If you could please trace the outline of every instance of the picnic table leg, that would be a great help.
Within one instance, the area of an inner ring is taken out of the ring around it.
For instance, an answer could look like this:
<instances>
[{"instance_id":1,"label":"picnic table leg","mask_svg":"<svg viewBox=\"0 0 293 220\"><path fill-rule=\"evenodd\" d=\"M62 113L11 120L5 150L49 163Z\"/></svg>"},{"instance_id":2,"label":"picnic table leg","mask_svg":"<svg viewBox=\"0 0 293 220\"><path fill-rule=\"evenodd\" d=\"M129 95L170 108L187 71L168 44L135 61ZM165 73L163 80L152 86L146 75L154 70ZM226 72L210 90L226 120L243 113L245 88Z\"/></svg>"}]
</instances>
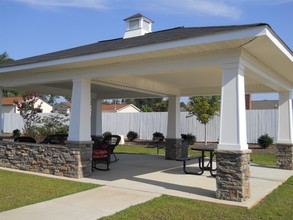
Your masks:
<instances>
[{"instance_id":1,"label":"picnic table leg","mask_svg":"<svg viewBox=\"0 0 293 220\"><path fill-rule=\"evenodd\" d=\"M204 151L201 151L202 154L201 157L202 162L199 164L200 169L207 170L209 169L209 165L208 163L206 167L204 164L204 161L205 155Z\"/></svg>"},{"instance_id":2,"label":"picnic table leg","mask_svg":"<svg viewBox=\"0 0 293 220\"><path fill-rule=\"evenodd\" d=\"M210 166L210 172L211 176L215 177L217 175L212 172L217 170L215 169L213 169L213 160L214 152L210 151L210 158L209 162Z\"/></svg>"},{"instance_id":3,"label":"picnic table leg","mask_svg":"<svg viewBox=\"0 0 293 220\"><path fill-rule=\"evenodd\" d=\"M200 168L201 172L200 170L200 172L196 172L188 171L186 169L186 161L188 160L184 160L183 163L183 170L185 174L200 175L202 175L204 173L204 169ZM199 168L200 166L200 165L202 162L202 158L199 157Z\"/></svg>"}]
</instances>

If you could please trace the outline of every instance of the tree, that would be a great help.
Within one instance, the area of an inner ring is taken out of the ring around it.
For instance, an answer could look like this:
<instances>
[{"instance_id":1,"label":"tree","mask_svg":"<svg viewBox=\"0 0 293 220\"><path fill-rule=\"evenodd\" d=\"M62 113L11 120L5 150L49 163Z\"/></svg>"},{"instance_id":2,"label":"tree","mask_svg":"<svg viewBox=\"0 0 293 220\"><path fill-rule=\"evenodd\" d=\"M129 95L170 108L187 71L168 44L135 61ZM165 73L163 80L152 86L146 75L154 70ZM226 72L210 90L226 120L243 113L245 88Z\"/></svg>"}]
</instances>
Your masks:
<instances>
[{"instance_id":1,"label":"tree","mask_svg":"<svg viewBox=\"0 0 293 220\"><path fill-rule=\"evenodd\" d=\"M21 96L21 92L14 90L7 90L3 89L3 97L16 97Z\"/></svg>"},{"instance_id":2,"label":"tree","mask_svg":"<svg viewBox=\"0 0 293 220\"><path fill-rule=\"evenodd\" d=\"M3 97L11 97L20 96L21 94L20 92L13 90L7 90L3 89ZM7 52L3 52L5 53L0 54L0 64L3 63L4 63L15 61L11 58L10 58Z\"/></svg>"},{"instance_id":3,"label":"tree","mask_svg":"<svg viewBox=\"0 0 293 220\"><path fill-rule=\"evenodd\" d=\"M196 116L198 121L203 124L205 125L205 145L207 145L207 124L214 116L219 114L220 108L220 96L200 96L196 97L191 97L189 98L189 102L187 106L187 109L190 115L189 117L192 116Z\"/></svg>"},{"instance_id":4,"label":"tree","mask_svg":"<svg viewBox=\"0 0 293 220\"><path fill-rule=\"evenodd\" d=\"M49 135L62 134L67 134L69 129L69 127L66 123L70 120L69 119L67 114L61 114L55 113L57 114L51 114L48 116L43 117L40 121L40 126L37 126L36 129L38 132L38 137L39 139L43 139Z\"/></svg>"},{"instance_id":5,"label":"tree","mask_svg":"<svg viewBox=\"0 0 293 220\"><path fill-rule=\"evenodd\" d=\"M180 108L181 108L185 110L186 110L186 103L184 102L180 102Z\"/></svg>"},{"instance_id":6,"label":"tree","mask_svg":"<svg viewBox=\"0 0 293 220\"><path fill-rule=\"evenodd\" d=\"M36 124L40 122L40 117L37 113L41 112L41 106L42 102L40 105L36 105L39 95L38 93L24 93L22 96L23 100L14 102L17 106L24 121L24 125L23 132L26 135L30 136L34 136L33 134Z\"/></svg>"},{"instance_id":7,"label":"tree","mask_svg":"<svg viewBox=\"0 0 293 220\"><path fill-rule=\"evenodd\" d=\"M5 63L13 61L15 61L11 58L10 58L7 52L3 52L5 53L0 54L0 63Z\"/></svg>"},{"instance_id":8,"label":"tree","mask_svg":"<svg viewBox=\"0 0 293 220\"><path fill-rule=\"evenodd\" d=\"M61 98L59 97L61 96L53 95L41 94L40 97L42 99L49 104L53 106L57 104L57 99Z\"/></svg>"}]
</instances>

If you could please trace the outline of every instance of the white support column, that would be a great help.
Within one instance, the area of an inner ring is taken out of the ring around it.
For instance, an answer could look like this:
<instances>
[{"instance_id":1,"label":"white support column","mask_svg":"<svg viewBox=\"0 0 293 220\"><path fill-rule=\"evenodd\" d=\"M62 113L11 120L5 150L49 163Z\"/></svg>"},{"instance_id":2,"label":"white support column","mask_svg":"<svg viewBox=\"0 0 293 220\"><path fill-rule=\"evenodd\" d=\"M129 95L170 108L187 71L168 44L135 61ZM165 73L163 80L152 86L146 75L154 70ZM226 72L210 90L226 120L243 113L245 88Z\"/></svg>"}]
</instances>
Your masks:
<instances>
[{"instance_id":1,"label":"white support column","mask_svg":"<svg viewBox=\"0 0 293 220\"><path fill-rule=\"evenodd\" d=\"M287 91L289 92L285 92L279 93L279 99L278 124L277 143L280 144L293 144L293 133L292 114L292 107L291 92Z\"/></svg>"},{"instance_id":2,"label":"white support column","mask_svg":"<svg viewBox=\"0 0 293 220\"><path fill-rule=\"evenodd\" d=\"M167 159L176 160L174 159L182 158L182 151L183 153L182 146L182 142L180 132L180 97L178 96L171 96L170 98L169 96L168 111L168 119L167 130L166 143L165 158Z\"/></svg>"},{"instance_id":3,"label":"white support column","mask_svg":"<svg viewBox=\"0 0 293 220\"><path fill-rule=\"evenodd\" d=\"M171 96L170 98L169 96L168 111L168 117L167 134L167 138L170 139L179 139L181 138L180 129L180 97L178 96Z\"/></svg>"},{"instance_id":4,"label":"white support column","mask_svg":"<svg viewBox=\"0 0 293 220\"><path fill-rule=\"evenodd\" d=\"M247 200L250 196L250 156L251 150L248 150L247 139L246 121L245 98L244 66L239 62L237 63L229 64L223 66L222 81L221 111L220 134L220 138L216 155L217 170L216 183L217 186L216 197L221 199L241 202Z\"/></svg>"},{"instance_id":5,"label":"white support column","mask_svg":"<svg viewBox=\"0 0 293 220\"><path fill-rule=\"evenodd\" d=\"M218 149L223 150L244 150L248 149L247 140L246 120L245 101L245 94L244 71L244 66L239 63L229 64L223 66L222 81L221 111L220 134Z\"/></svg>"},{"instance_id":6,"label":"white support column","mask_svg":"<svg viewBox=\"0 0 293 220\"><path fill-rule=\"evenodd\" d=\"M2 95L3 97L2 91L3 89L4 88L0 87L0 136L4 135L3 134L3 127L2 112Z\"/></svg>"},{"instance_id":7,"label":"white support column","mask_svg":"<svg viewBox=\"0 0 293 220\"><path fill-rule=\"evenodd\" d=\"M89 80L83 79L74 79L73 81L72 98L72 102L70 118L69 134L68 141L75 141L79 142L86 141L91 141L91 137L90 135L91 133L90 128L91 130L90 118L91 110L90 106L91 94L91 83Z\"/></svg>"},{"instance_id":8,"label":"white support column","mask_svg":"<svg viewBox=\"0 0 293 220\"><path fill-rule=\"evenodd\" d=\"M92 103L91 120L91 134L94 135L98 136L102 136L102 100L92 99Z\"/></svg>"}]
</instances>

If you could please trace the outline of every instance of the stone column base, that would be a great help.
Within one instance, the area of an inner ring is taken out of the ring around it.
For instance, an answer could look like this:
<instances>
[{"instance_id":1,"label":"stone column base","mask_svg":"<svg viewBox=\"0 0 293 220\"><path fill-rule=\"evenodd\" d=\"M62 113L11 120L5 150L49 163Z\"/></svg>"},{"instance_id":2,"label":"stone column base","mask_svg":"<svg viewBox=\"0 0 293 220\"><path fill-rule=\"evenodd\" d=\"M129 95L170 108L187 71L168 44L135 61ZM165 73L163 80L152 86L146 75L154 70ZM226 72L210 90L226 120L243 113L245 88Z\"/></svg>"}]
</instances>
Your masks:
<instances>
[{"instance_id":1,"label":"stone column base","mask_svg":"<svg viewBox=\"0 0 293 220\"><path fill-rule=\"evenodd\" d=\"M68 141L67 140L66 145L72 152L75 156L78 162L78 171L76 175L76 178L81 178L90 176L92 173L92 144L95 142L89 141L78 142L72 141Z\"/></svg>"},{"instance_id":2,"label":"stone column base","mask_svg":"<svg viewBox=\"0 0 293 220\"><path fill-rule=\"evenodd\" d=\"M218 199L242 202L246 200L250 197L250 184L249 180L250 174L250 156L251 150L238 151L216 150L217 173L216 177L216 181L217 187L216 196Z\"/></svg>"},{"instance_id":3,"label":"stone column base","mask_svg":"<svg viewBox=\"0 0 293 220\"><path fill-rule=\"evenodd\" d=\"M166 146L165 155L165 159L171 160L175 160L182 157L182 152L185 152L182 149L183 145L182 143L182 139L180 138L178 139L166 139Z\"/></svg>"},{"instance_id":4,"label":"stone column base","mask_svg":"<svg viewBox=\"0 0 293 220\"><path fill-rule=\"evenodd\" d=\"M277 147L276 160L276 167L280 169L293 170L293 145L291 144L277 144L276 149Z\"/></svg>"}]
</instances>

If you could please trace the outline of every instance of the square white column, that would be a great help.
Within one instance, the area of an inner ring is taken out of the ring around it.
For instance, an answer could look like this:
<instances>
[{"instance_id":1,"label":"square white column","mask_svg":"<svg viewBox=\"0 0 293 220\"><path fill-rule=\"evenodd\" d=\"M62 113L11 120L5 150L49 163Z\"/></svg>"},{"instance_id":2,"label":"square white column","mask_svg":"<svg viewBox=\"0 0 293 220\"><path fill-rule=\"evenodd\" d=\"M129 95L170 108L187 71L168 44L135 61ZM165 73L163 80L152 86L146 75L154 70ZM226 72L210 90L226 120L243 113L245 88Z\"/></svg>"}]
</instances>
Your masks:
<instances>
[{"instance_id":1,"label":"square white column","mask_svg":"<svg viewBox=\"0 0 293 220\"><path fill-rule=\"evenodd\" d=\"M91 134L93 135L102 136L102 100L93 99L92 102L91 120Z\"/></svg>"},{"instance_id":2,"label":"square white column","mask_svg":"<svg viewBox=\"0 0 293 220\"><path fill-rule=\"evenodd\" d=\"M239 63L235 63L233 64L227 64L222 67L222 83L221 106L220 136L219 140L218 149L223 150L228 150L239 151L248 149L247 140L246 120L245 99L244 67Z\"/></svg>"},{"instance_id":3,"label":"square white column","mask_svg":"<svg viewBox=\"0 0 293 220\"><path fill-rule=\"evenodd\" d=\"M3 88L1 86L0 89L0 136L4 135L3 134L3 128L4 130L3 126L2 113L2 101L3 91L2 93Z\"/></svg>"},{"instance_id":4,"label":"square white column","mask_svg":"<svg viewBox=\"0 0 293 220\"><path fill-rule=\"evenodd\" d=\"M286 92L283 92L279 93L279 107L278 116L277 143L282 144L293 144L293 140L292 113L292 104L291 95L292 95L290 91Z\"/></svg>"},{"instance_id":5,"label":"square white column","mask_svg":"<svg viewBox=\"0 0 293 220\"><path fill-rule=\"evenodd\" d=\"M172 139L179 139L181 138L180 129L180 97L178 96L171 96L169 97L168 108L168 115L167 134L167 138Z\"/></svg>"},{"instance_id":6,"label":"square white column","mask_svg":"<svg viewBox=\"0 0 293 220\"><path fill-rule=\"evenodd\" d=\"M90 119L91 109L90 103L91 97L91 81L84 79L74 79L73 82L72 97L72 101L70 117L69 134L68 141L75 141L79 142L86 141L91 141L91 117Z\"/></svg>"}]
</instances>

